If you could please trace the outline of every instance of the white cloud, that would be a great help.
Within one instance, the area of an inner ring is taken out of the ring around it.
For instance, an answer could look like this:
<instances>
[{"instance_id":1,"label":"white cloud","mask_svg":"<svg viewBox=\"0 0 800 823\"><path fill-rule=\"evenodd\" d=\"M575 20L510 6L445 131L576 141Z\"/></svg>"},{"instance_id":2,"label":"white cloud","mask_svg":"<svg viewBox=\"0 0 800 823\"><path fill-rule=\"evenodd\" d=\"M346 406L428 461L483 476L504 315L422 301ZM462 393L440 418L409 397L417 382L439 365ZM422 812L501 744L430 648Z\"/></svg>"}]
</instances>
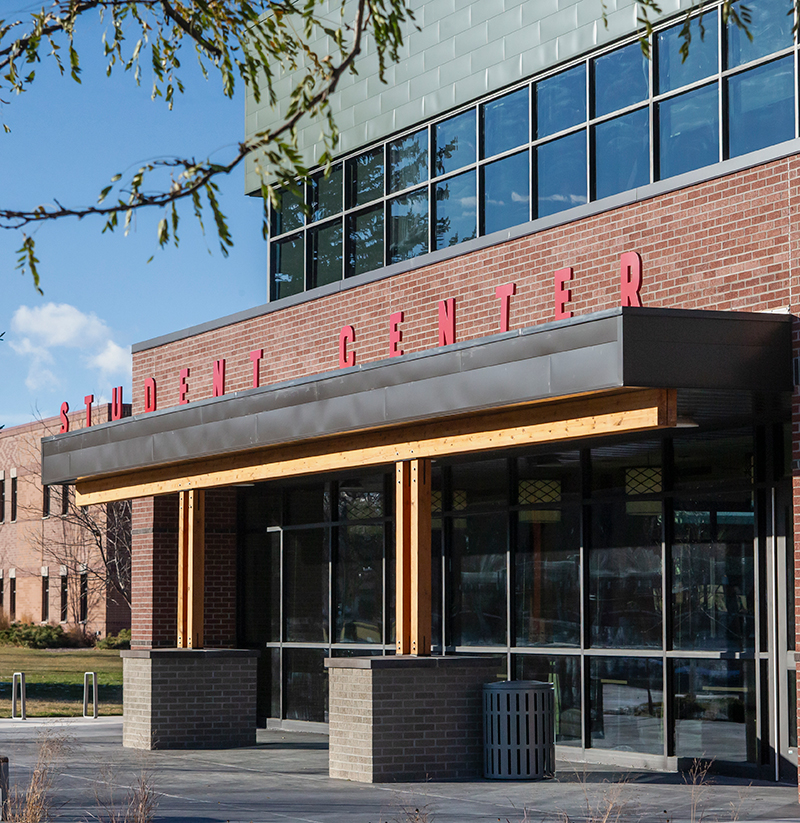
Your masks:
<instances>
[{"instance_id":1,"label":"white cloud","mask_svg":"<svg viewBox=\"0 0 800 823\"><path fill-rule=\"evenodd\" d=\"M36 307L20 306L12 317L8 342L16 353L30 360L26 384L29 390L54 389L60 386L61 382L57 376L57 362L64 349L74 349L81 352L81 358L86 366L97 371L102 379L107 379L119 375L129 379L131 370L130 350L121 347L112 340L112 334L107 324L93 313L85 313L70 304L49 303Z\"/></svg>"}]
</instances>

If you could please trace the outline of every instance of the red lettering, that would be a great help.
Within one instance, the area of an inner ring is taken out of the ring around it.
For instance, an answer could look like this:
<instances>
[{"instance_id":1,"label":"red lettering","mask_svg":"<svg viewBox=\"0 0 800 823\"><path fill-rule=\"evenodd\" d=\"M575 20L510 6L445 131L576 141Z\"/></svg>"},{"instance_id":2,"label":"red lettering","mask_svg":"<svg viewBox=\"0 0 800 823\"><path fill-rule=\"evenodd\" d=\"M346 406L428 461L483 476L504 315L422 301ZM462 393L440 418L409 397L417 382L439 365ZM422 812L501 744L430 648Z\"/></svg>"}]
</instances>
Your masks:
<instances>
[{"instance_id":1,"label":"red lettering","mask_svg":"<svg viewBox=\"0 0 800 823\"><path fill-rule=\"evenodd\" d=\"M65 433L69 432L69 417L68 419L69 405L66 401L61 404L60 415L61 424L60 427L60 433Z\"/></svg>"},{"instance_id":2,"label":"red lettering","mask_svg":"<svg viewBox=\"0 0 800 823\"><path fill-rule=\"evenodd\" d=\"M94 395L88 395L84 397L84 401L86 408L86 427L90 427L92 424L92 414L91 407L94 400Z\"/></svg>"},{"instance_id":3,"label":"red lettering","mask_svg":"<svg viewBox=\"0 0 800 823\"><path fill-rule=\"evenodd\" d=\"M179 396L179 404L185 404L189 402L187 396L189 387L187 382L190 372L190 368L185 368L180 371Z\"/></svg>"},{"instance_id":4,"label":"red lettering","mask_svg":"<svg viewBox=\"0 0 800 823\"><path fill-rule=\"evenodd\" d=\"M404 320L404 312L401 311L390 314L390 337L389 356L392 357L400 356L404 353L400 346L402 342L402 330L398 327Z\"/></svg>"},{"instance_id":5,"label":"red lettering","mask_svg":"<svg viewBox=\"0 0 800 823\"><path fill-rule=\"evenodd\" d=\"M347 345L354 343L356 339L354 327L350 324L341 328L339 339L339 368L353 367L356 362L356 351L348 351Z\"/></svg>"},{"instance_id":6,"label":"red lettering","mask_svg":"<svg viewBox=\"0 0 800 823\"><path fill-rule=\"evenodd\" d=\"M226 360L224 359L214 360L213 369L213 397L218 397L224 395L225 391L225 370Z\"/></svg>"},{"instance_id":7,"label":"red lettering","mask_svg":"<svg viewBox=\"0 0 800 823\"><path fill-rule=\"evenodd\" d=\"M555 273L555 319L558 320L571 318L573 315L572 311L565 308L567 302L571 301L571 293L570 289L566 288L566 284L572 280L573 270L571 266L557 270Z\"/></svg>"},{"instance_id":8,"label":"red lettering","mask_svg":"<svg viewBox=\"0 0 800 823\"><path fill-rule=\"evenodd\" d=\"M250 360L252 361L253 373L252 388L258 388L260 384L260 374L259 363L263 356L263 349L250 351Z\"/></svg>"},{"instance_id":9,"label":"red lettering","mask_svg":"<svg viewBox=\"0 0 800 823\"><path fill-rule=\"evenodd\" d=\"M642 266L640 254L633 252L626 252L621 255L620 262L621 288L621 306L627 306L642 307L642 302L640 296L640 291L642 284Z\"/></svg>"},{"instance_id":10,"label":"red lettering","mask_svg":"<svg viewBox=\"0 0 800 823\"><path fill-rule=\"evenodd\" d=\"M123 387L121 386L112 389L112 399L111 420L118 420L122 419L123 413Z\"/></svg>"},{"instance_id":11,"label":"red lettering","mask_svg":"<svg viewBox=\"0 0 800 823\"><path fill-rule=\"evenodd\" d=\"M439 326L438 345L443 346L455 343L456 339L455 323L456 317L456 309L455 298L450 298L438 302L438 322Z\"/></svg>"},{"instance_id":12,"label":"red lettering","mask_svg":"<svg viewBox=\"0 0 800 823\"><path fill-rule=\"evenodd\" d=\"M145 412L152 412L156 411L157 405L157 387L155 378L151 376L145 380L144 391L144 408Z\"/></svg>"},{"instance_id":13,"label":"red lettering","mask_svg":"<svg viewBox=\"0 0 800 823\"><path fill-rule=\"evenodd\" d=\"M510 319L510 297L516 294L516 283L508 283L496 287L495 292L496 297L501 300L500 328L501 332L508 332Z\"/></svg>"}]
</instances>

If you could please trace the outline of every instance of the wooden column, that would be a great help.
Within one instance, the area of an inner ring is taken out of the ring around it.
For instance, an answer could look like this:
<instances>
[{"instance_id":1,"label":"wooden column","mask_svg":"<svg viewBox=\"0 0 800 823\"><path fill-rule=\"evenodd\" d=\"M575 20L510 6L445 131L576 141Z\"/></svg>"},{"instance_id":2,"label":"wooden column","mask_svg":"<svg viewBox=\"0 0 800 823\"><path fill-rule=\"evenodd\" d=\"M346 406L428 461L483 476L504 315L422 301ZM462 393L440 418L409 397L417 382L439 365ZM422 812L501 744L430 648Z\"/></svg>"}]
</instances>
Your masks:
<instances>
[{"instance_id":1,"label":"wooden column","mask_svg":"<svg viewBox=\"0 0 800 823\"><path fill-rule=\"evenodd\" d=\"M398 654L430 655L431 628L431 468L429 459L416 459L396 463L396 650Z\"/></svg>"},{"instance_id":2,"label":"wooden column","mask_svg":"<svg viewBox=\"0 0 800 823\"><path fill-rule=\"evenodd\" d=\"M178 648L203 648L204 605L204 490L199 490L180 491L178 579Z\"/></svg>"}]
</instances>

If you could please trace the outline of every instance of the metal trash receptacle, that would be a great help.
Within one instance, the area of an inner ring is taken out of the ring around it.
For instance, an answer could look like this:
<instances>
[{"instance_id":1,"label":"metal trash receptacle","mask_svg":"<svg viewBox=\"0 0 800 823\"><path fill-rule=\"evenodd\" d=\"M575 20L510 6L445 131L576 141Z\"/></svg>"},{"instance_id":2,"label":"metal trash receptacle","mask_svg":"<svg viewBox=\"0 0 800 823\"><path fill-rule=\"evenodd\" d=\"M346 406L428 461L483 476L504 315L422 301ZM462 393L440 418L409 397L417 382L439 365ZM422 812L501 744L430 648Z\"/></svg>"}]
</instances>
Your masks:
<instances>
[{"instance_id":1,"label":"metal trash receptacle","mask_svg":"<svg viewBox=\"0 0 800 823\"><path fill-rule=\"evenodd\" d=\"M507 681L487 684L483 688L484 712L484 777L498 779L540 779L553 776L555 771L554 687L551 683L536 681Z\"/></svg>"}]
</instances>

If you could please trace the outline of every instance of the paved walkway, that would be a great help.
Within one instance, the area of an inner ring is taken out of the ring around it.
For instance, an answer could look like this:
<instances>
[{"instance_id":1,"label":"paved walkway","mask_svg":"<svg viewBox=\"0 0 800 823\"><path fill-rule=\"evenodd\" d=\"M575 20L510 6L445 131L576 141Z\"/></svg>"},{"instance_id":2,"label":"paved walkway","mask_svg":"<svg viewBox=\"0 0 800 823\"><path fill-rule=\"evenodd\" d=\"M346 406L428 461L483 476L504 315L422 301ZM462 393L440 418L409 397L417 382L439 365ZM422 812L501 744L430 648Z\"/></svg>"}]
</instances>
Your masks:
<instances>
[{"instance_id":1,"label":"paved walkway","mask_svg":"<svg viewBox=\"0 0 800 823\"><path fill-rule=\"evenodd\" d=\"M717 777L701 787L687 786L679 775L640 771L623 775L596 766L587 771L561 762L555 779L539 782L468 781L419 784L368 785L327 778L327 739L324 735L259 731L257 746L248 749L174 752L139 752L121 747L122 724L120 717L94 720L0 720L0 753L10 757L11 784L29 779L42 733L63 735L70 742L71 753L59 766L55 789L60 821L97 820L95 793L112 786L120 804L133 781L144 771L160 796L156 820L172 823L280 823L489 823L598 822L613 823L694 823L718 821L800 821L797 786Z\"/></svg>"}]
</instances>

